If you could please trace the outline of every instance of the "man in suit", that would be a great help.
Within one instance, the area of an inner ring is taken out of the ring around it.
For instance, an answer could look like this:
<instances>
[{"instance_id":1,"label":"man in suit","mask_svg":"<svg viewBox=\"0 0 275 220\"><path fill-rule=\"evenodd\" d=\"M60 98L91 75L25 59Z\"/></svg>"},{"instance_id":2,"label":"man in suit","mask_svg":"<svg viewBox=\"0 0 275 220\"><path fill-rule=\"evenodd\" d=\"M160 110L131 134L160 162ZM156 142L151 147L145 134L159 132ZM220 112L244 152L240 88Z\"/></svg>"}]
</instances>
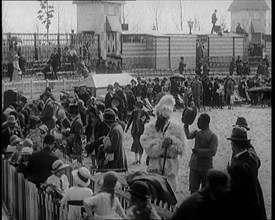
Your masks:
<instances>
[{"instance_id":1,"label":"man in suit","mask_svg":"<svg viewBox=\"0 0 275 220\"><path fill-rule=\"evenodd\" d=\"M260 166L260 160L255 152L254 148L249 147L250 141L247 137L247 132L245 127L236 126L233 130L231 137L226 139L231 140L233 155L231 162L231 165L227 165L228 172L231 176L231 209L234 210L235 215L230 219L243 220L265 220L267 219L264 202L262 190L258 178L258 170Z\"/></svg>"},{"instance_id":2,"label":"man in suit","mask_svg":"<svg viewBox=\"0 0 275 220\"><path fill-rule=\"evenodd\" d=\"M6 126L7 126L2 132L2 152L4 152L9 144L10 144L10 137L13 135L17 135L19 138L23 138L22 132L19 126L17 125L16 120L14 115L9 115L6 122Z\"/></svg>"},{"instance_id":3,"label":"man in suit","mask_svg":"<svg viewBox=\"0 0 275 220\"><path fill-rule=\"evenodd\" d=\"M79 112L79 107L76 105L70 105L69 108L69 112L72 118L72 121L70 129L70 133L68 137L66 138L65 139L65 145L67 145L69 149L69 154L72 155L76 156L79 160L82 152L82 142L83 128L83 124L80 117Z\"/></svg>"},{"instance_id":4,"label":"man in suit","mask_svg":"<svg viewBox=\"0 0 275 220\"><path fill-rule=\"evenodd\" d=\"M118 106L119 113L118 116L120 120L125 121L126 121L127 117L127 99L125 94L122 90L118 82L115 82L114 84L115 92L116 96L120 99L120 104L121 102L120 106Z\"/></svg>"},{"instance_id":5,"label":"man in suit","mask_svg":"<svg viewBox=\"0 0 275 220\"><path fill-rule=\"evenodd\" d=\"M57 72L59 69L61 65L60 55L58 54L57 49L58 48L54 48L54 52L51 55L50 60L52 67L52 77L56 79L57 79Z\"/></svg>"},{"instance_id":6,"label":"man in suit","mask_svg":"<svg viewBox=\"0 0 275 220\"><path fill-rule=\"evenodd\" d=\"M52 150L55 145L55 139L53 135L47 134L44 139L43 144L43 149L39 151L33 153L29 160L28 165L27 163L26 171L28 176L28 180L34 183L40 188L40 184L45 182L46 181L48 177L52 175L51 171L53 162L57 160L58 158L52 151Z\"/></svg>"},{"instance_id":7,"label":"man in suit","mask_svg":"<svg viewBox=\"0 0 275 220\"><path fill-rule=\"evenodd\" d=\"M110 108L112 107L111 102L112 99L114 95L113 85L109 84L107 88L107 94L105 96L105 106L106 108Z\"/></svg>"},{"instance_id":8,"label":"man in suit","mask_svg":"<svg viewBox=\"0 0 275 220\"><path fill-rule=\"evenodd\" d=\"M215 9L213 14L212 15L212 26L211 33L212 35L215 28L215 25L217 21L216 12L217 14L217 9Z\"/></svg>"},{"instance_id":9,"label":"man in suit","mask_svg":"<svg viewBox=\"0 0 275 220\"><path fill-rule=\"evenodd\" d=\"M42 95L41 97L43 102L44 102L44 107L40 115L40 119L42 123L43 124L44 124L48 127L49 131L52 130L55 126L55 121L53 117L54 115L54 111L53 100L49 97L51 97L51 94L47 91L45 91Z\"/></svg>"}]
</instances>

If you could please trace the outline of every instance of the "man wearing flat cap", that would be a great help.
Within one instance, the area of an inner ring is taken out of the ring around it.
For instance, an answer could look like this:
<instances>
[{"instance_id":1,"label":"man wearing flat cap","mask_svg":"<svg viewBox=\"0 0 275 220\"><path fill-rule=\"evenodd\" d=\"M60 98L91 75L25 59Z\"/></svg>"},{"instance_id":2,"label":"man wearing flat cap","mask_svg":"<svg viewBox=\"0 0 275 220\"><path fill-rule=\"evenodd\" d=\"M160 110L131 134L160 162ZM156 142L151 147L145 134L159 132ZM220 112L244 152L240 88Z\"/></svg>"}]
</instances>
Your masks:
<instances>
[{"instance_id":1,"label":"man wearing flat cap","mask_svg":"<svg viewBox=\"0 0 275 220\"><path fill-rule=\"evenodd\" d=\"M71 156L73 155L80 159L79 156L81 156L82 150L82 142L83 128L83 124L80 117L79 112L79 107L76 105L70 105L69 108L69 112L72 118L72 122L71 124L69 138L68 136L65 140L67 145L69 149L69 153Z\"/></svg>"},{"instance_id":2,"label":"man wearing flat cap","mask_svg":"<svg viewBox=\"0 0 275 220\"><path fill-rule=\"evenodd\" d=\"M231 176L231 202L233 213L232 219L241 220L267 220L262 190L258 178L258 172L260 161L254 149L247 150L250 142L250 139L247 138L247 132L246 128L242 127L236 126L233 130L231 137L226 139L231 140L231 145L233 153L233 156L231 161L231 165L227 165L228 172Z\"/></svg>"},{"instance_id":3,"label":"man wearing flat cap","mask_svg":"<svg viewBox=\"0 0 275 220\"><path fill-rule=\"evenodd\" d=\"M44 124L48 127L49 131L52 130L55 126L55 121L53 117L54 115L54 111L53 100L49 97L51 97L51 93L49 91L45 91L42 95L41 97L44 104L44 107L41 113L40 114L40 119L42 123L43 124Z\"/></svg>"}]
</instances>

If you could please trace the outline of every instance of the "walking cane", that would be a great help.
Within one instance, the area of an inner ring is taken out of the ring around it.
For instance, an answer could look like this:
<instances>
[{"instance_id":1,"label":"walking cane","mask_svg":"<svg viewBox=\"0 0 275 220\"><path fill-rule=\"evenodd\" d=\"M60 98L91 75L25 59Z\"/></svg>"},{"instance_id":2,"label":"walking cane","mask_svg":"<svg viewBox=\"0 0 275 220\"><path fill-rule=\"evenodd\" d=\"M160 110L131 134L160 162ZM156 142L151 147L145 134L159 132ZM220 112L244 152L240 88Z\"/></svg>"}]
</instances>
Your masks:
<instances>
[{"instance_id":1,"label":"walking cane","mask_svg":"<svg viewBox=\"0 0 275 220\"><path fill-rule=\"evenodd\" d=\"M161 175L165 174L164 173L166 160L167 153L168 145L165 150L164 159L163 165L162 174Z\"/></svg>"}]
</instances>

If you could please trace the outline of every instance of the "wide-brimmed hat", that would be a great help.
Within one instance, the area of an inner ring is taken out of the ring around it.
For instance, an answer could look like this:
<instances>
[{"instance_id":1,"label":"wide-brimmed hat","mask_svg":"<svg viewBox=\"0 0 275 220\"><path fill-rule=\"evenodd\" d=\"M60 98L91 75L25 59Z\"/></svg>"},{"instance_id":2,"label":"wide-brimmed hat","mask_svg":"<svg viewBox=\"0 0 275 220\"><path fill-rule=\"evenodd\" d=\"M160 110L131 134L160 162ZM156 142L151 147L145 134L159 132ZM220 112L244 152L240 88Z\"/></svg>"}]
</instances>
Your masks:
<instances>
[{"instance_id":1,"label":"wide-brimmed hat","mask_svg":"<svg viewBox=\"0 0 275 220\"><path fill-rule=\"evenodd\" d=\"M236 122L234 126L233 124L233 127L237 126L247 128L245 129L250 130L250 127L249 129L248 124L245 118L243 117L238 117Z\"/></svg>"},{"instance_id":2,"label":"wide-brimmed hat","mask_svg":"<svg viewBox=\"0 0 275 220\"><path fill-rule=\"evenodd\" d=\"M131 82L137 83L135 79L130 79L132 80L129 82L133 83Z\"/></svg>"},{"instance_id":3,"label":"wide-brimmed hat","mask_svg":"<svg viewBox=\"0 0 275 220\"><path fill-rule=\"evenodd\" d=\"M120 86L120 85L117 81L116 83L115 81L114 86Z\"/></svg>"},{"instance_id":4,"label":"wide-brimmed hat","mask_svg":"<svg viewBox=\"0 0 275 220\"><path fill-rule=\"evenodd\" d=\"M115 122L116 120L116 115L114 111L110 108L107 108L104 112L103 117L104 121L108 123L109 122Z\"/></svg>"},{"instance_id":5,"label":"wide-brimmed hat","mask_svg":"<svg viewBox=\"0 0 275 220\"><path fill-rule=\"evenodd\" d=\"M33 151L33 149L29 147L23 147L20 153L20 155L32 155Z\"/></svg>"},{"instance_id":6,"label":"wide-brimmed hat","mask_svg":"<svg viewBox=\"0 0 275 220\"><path fill-rule=\"evenodd\" d=\"M90 175L91 175L89 170L85 167L82 167L77 170L74 170L71 172L74 179L78 184L84 187L86 187L90 185Z\"/></svg>"},{"instance_id":7,"label":"wide-brimmed hat","mask_svg":"<svg viewBox=\"0 0 275 220\"><path fill-rule=\"evenodd\" d=\"M7 123L10 124L16 124L16 120L14 115L9 115L7 119Z\"/></svg>"},{"instance_id":8,"label":"wide-brimmed hat","mask_svg":"<svg viewBox=\"0 0 275 220\"><path fill-rule=\"evenodd\" d=\"M251 140L247 138L247 130L243 127L236 126L233 130L232 135L231 133L231 137L227 138L228 140L239 141L249 141Z\"/></svg>"},{"instance_id":9,"label":"wide-brimmed hat","mask_svg":"<svg viewBox=\"0 0 275 220\"><path fill-rule=\"evenodd\" d=\"M23 141L23 147L27 147L32 148L33 146L33 141L31 139L27 138Z\"/></svg>"},{"instance_id":10,"label":"wide-brimmed hat","mask_svg":"<svg viewBox=\"0 0 275 220\"><path fill-rule=\"evenodd\" d=\"M64 163L62 160L58 159L59 160L54 161L52 165L52 169L51 172L54 173L55 173L64 169L68 167L69 167L69 165Z\"/></svg>"},{"instance_id":11,"label":"wide-brimmed hat","mask_svg":"<svg viewBox=\"0 0 275 220\"><path fill-rule=\"evenodd\" d=\"M110 189L115 188L117 183L118 179L116 172L112 171L107 171L109 172L106 172L103 178L103 183L101 187L102 188L106 189Z\"/></svg>"},{"instance_id":12,"label":"wide-brimmed hat","mask_svg":"<svg viewBox=\"0 0 275 220\"><path fill-rule=\"evenodd\" d=\"M131 194L136 196L142 199L146 200L146 199L150 198L150 191L148 185L144 182L140 181L136 181L131 185L130 190L127 191L131 193Z\"/></svg>"},{"instance_id":13,"label":"wide-brimmed hat","mask_svg":"<svg viewBox=\"0 0 275 220\"><path fill-rule=\"evenodd\" d=\"M41 130L46 133L48 133L48 127L44 124L43 124L38 128Z\"/></svg>"},{"instance_id":14,"label":"wide-brimmed hat","mask_svg":"<svg viewBox=\"0 0 275 220\"><path fill-rule=\"evenodd\" d=\"M193 124L194 121L197 115L197 110L196 106L190 106L192 107L188 107L183 110L182 115L182 121L184 124L188 124L189 125Z\"/></svg>"},{"instance_id":15,"label":"wide-brimmed hat","mask_svg":"<svg viewBox=\"0 0 275 220\"><path fill-rule=\"evenodd\" d=\"M47 134L44 139L43 143L45 144L52 145L55 143L55 137L53 135L49 134Z\"/></svg>"},{"instance_id":16,"label":"wide-brimmed hat","mask_svg":"<svg viewBox=\"0 0 275 220\"><path fill-rule=\"evenodd\" d=\"M10 112L14 111L14 109L7 107L9 108L6 108L4 112L3 112L6 117L8 117L10 113Z\"/></svg>"},{"instance_id":17,"label":"wide-brimmed hat","mask_svg":"<svg viewBox=\"0 0 275 220\"><path fill-rule=\"evenodd\" d=\"M13 145L20 143L21 139L16 135L12 135L10 138L10 144Z\"/></svg>"}]
</instances>

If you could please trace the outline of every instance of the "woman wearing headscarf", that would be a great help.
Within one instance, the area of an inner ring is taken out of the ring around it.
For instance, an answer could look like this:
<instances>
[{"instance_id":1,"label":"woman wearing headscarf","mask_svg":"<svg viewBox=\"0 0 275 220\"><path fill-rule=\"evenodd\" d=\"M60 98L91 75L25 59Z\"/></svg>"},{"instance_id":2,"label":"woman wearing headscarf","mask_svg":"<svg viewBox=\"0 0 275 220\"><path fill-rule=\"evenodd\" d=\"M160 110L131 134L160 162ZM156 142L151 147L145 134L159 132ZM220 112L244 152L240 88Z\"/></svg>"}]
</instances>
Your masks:
<instances>
[{"instance_id":1,"label":"woman wearing headscarf","mask_svg":"<svg viewBox=\"0 0 275 220\"><path fill-rule=\"evenodd\" d=\"M108 171L104 176L103 179L103 183L99 192L93 196L88 198L84 200L84 207L89 217L89 219L101 220L106 219L122 219L126 217L125 213L118 199L115 195L115 189L117 186L118 178L116 173L112 171Z\"/></svg>"}]
</instances>

